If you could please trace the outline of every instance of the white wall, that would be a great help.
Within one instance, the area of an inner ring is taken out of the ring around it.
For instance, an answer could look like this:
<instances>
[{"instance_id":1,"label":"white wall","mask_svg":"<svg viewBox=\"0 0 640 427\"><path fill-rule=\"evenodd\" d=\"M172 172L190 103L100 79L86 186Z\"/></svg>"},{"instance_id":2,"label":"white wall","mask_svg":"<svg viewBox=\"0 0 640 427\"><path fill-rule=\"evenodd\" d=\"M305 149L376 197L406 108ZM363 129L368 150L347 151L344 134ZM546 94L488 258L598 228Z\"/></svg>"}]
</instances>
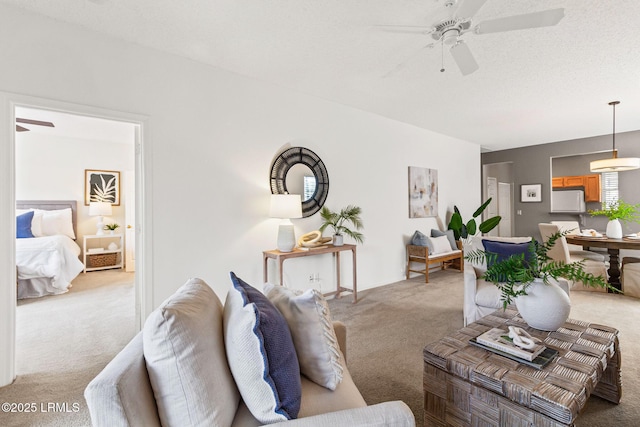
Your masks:
<instances>
[{"instance_id":1,"label":"white wall","mask_svg":"<svg viewBox=\"0 0 640 427\"><path fill-rule=\"evenodd\" d=\"M268 175L271 161L283 144L304 145L317 153L326 164L331 181L327 205L335 210L351 203L362 206L366 241L358 250L358 273L360 290L402 279L405 261L403 236L419 228L425 221L408 219L408 165L433 168L439 171L440 216L445 217L455 203L465 212L472 212L480 203L480 148L476 145L317 98L312 97L100 35L0 5L0 48L5 66L0 67L0 90L144 115L149 117L143 140L152 150L152 175L144 177L153 183L152 205L153 229L153 305L157 305L190 277L203 277L222 298L229 287L228 271L234 271L248 282L259 285L262 279L261 251L275 247L278 220L267 218L269 199ZM309 272L326 268L328 260L288 260L286 282L305 280ZM295 220L297 234L318 228L319 217ZM3 149L7 144L6 135L1 133ZM10 178L2 174L0 186ZM329 270L320 273L328 280Z\"/></svg>"},{"instance_id":2,"label":"white wall","mask_svg":"<svg viewBox=\"0 0 640 427\"><path fill-rule=\"evenodd\" d=\"M134 151L133 140L128 143L109 143L101 141L91 141L72 138L49 136L32 132L16 133L15 159L16 163L15 191L17 200L77 200L77 210L78 244L82 247L82 235L96 233L96 218L88 215L89 207L84 205L84 185L85 169L121 171L120 206L113 206L113 215L104 219L105 224L115 222L123 228L117 230L123 233L125 224L125 212L126 188L123 181L125 171L134 169Z\"/></svg>"}]
</instances>

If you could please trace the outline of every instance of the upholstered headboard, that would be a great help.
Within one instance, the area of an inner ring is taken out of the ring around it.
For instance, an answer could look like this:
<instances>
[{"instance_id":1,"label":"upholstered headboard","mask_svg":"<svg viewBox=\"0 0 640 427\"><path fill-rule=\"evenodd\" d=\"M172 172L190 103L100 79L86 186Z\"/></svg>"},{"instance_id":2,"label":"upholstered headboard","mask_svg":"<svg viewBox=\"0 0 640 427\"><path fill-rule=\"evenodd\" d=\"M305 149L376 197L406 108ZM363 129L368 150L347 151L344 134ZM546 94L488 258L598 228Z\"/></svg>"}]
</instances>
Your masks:
<instances>
[{"instance_id":1,"label":"upholstered headboard","mask_svg":"<svg viewBox=\"0 0 640 427\"><path fill-rule=\"evenodd\" d=\"M21 200L16 202L16 209L30 209L53 210L57 210L62 209L71 208L72 216L72 221L74 234L77 236L77 202L74 200L68 200L64 201L56 200L34 201L28 201Z\"/></svg>"}]
</instances>

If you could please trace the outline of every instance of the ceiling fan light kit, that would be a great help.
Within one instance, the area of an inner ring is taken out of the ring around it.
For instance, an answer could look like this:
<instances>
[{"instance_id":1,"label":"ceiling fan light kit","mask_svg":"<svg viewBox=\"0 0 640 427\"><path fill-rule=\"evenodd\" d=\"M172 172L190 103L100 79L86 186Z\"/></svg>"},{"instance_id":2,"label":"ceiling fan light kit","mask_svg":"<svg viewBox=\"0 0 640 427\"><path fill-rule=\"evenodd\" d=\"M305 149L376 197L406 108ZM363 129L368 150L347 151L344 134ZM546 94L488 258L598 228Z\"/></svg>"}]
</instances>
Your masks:
<instances>
[{"instance_id":1,"label":"ceiling fan light kit","mask_svg":"<svg viewBox=\"0 0 640 427\"><path fill-rule=\"evenodd\" d=\"M443 50L445 45L450 46L450 52L462 74L467 76L480 68L471 51L461 38L464 34L471 32L478 35L534 28L553 26L559 23L564 16L564 9L560 8L486 20L473 26L473 17L488 0L444 0L444 9L452 9L457 5L455 12L447 12L446 17L439 13L440 19L436 19L432 27L427 29L423 27L418 31L424 34L430 34L435 41L440 43ZM400 26L407 28L414 26ZM445 71L443 66L440 71Z\"/></svg>"},{"instance_id":2,"label":"ceiling fan light kit","mask_svg":"<svg viewBox=\"0 0 640 427\"><path fill-rule=\"evenodd\" d=\"M617 158L617 151L615 145L615 109L616 105L620 104L620 101L613 101L607 104L613 106L613 128L612 141L613 145L612 150L612 158L599 160L590 162L590 168L591 172L619 172L640 169L640 158Z\"/></svg>"}]
</instances>

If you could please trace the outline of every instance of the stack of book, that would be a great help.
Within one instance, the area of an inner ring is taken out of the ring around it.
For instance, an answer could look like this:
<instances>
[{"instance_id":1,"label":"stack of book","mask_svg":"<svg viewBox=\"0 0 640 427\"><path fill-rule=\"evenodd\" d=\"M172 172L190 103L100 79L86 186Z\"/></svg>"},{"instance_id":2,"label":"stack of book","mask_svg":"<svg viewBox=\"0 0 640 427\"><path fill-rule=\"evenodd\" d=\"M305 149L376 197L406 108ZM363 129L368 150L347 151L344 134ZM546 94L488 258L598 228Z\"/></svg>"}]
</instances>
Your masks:
<instances>
[{"instance_id":1,"label":"stack of book","mask_svg":"<svg viewBox=\"0 0 640 427\"><path fill-rule=\"evenodd\" d=\"M476 338L470 340L470 343L477 346L528 365L540 369L545 366L558 355L557 351L546 347L541 344L537 344L531 349L521 348L514 344L507 331L499 328L494 328L486 332Z\"/></svg>"}]
</instances>

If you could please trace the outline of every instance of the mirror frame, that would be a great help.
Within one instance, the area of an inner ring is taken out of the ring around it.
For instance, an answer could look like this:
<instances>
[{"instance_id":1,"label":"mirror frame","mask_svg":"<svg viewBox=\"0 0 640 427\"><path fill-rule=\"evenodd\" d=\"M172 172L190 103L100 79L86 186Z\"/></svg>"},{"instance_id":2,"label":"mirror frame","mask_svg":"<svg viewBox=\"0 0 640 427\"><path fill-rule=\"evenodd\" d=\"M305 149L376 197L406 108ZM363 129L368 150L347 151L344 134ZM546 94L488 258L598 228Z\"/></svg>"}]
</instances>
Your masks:
<instances>
[{"instance_id":1,"label":"mirror frame","mask_svg":"<svg viewBox=\"0 0 640 427\"><path fill-rule=\"evenodd\" d=\"M291 147L282 152L273 160L270 170L270 185L272 194L289 194L286 185L286 178L287 174L292 167L298 164L303 164L310 168L316 180L316 187L314 193L311 198L302 202L302 217L308 217L319 211L324 204L327 198L329 189L329 179L327 170L324 164L317 154L307 148L301 147Z\"/></svg>"}]
</instances>

